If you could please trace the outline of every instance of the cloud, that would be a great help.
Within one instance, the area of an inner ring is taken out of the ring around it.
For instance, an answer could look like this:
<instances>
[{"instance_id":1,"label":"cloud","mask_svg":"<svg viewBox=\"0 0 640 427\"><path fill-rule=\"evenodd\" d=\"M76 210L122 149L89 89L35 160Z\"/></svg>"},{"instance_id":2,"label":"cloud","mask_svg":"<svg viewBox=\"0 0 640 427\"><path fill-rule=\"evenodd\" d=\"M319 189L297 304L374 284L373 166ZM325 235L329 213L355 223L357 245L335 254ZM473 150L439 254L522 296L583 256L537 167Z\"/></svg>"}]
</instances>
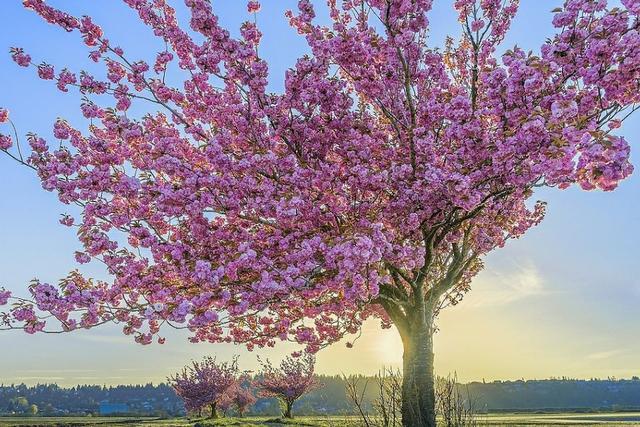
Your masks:
<instances>
[{"instance_id":1,"label":"cloud","mask_svg":"<svg viewBox=\"0 0 640 427\"><path fill-rule=\"evenodd\" d=\"M488 270L479 276L472 285L472 290L465 304L471 307L507 305L523 299L534 297L543 296L552 293L545 286L545 282L541 274L532 262L526 262L524 265L518 264L510 271L506 271Z\"/></svg>"},{"instance_id":2,"label":"cloud","mask_svg":"<svg viewBox=\"0 0 640 427\"><path fill-rule=\"evenodd\" d=\"M62 380L66 379L64 377L56 376L23 376L19 377L9 377L21 382L23 381L27 381L36 380L40 382L43 381L51 381L53 382Z\"/></svg>"},{"instance_id":3,"label":"cloud","mask_svg":"<svg viewBox=\"0 0 640 427\"><path fill-rule=\"evenodd\" d=\"M53 373L57 374L62 373L88 373L97 372L97 369L75 369L77 368L70 369L62 368L58 369L21 369L16 372L18 372L35 374L38 373L50 374Z\"/></svg>"},{"instance_id":4,"label":"cloud","mask_svg":"<svg viewBox=\"0 0 640 427\"><path fill-rule=\"evenodd\" d=\"M89 341L98 343L119 344L130 344L134 343L134 338L123 335L119 336L103 335L91 335L85 334L87 335L80 335L77 337L81 340Z\"/></svg>"},{"instance_id":5,"label":"cloud","mask_svg":"<svg viewBox=\"0 0 640 427\"><path fill-rule=\"evenodd\" d=\"M614 349L616 350L605 351L593 353L586 356L587 359L592 360L606 360L618 355L619 355L625 352L625 350L621 349Z\"/></svg>"},{"instance_id":6,"label":"cloud","mask_svg":"<svg viewBox=\"0 0 640 427\"><path fill-rule=\"evenodd\" d=\"M115 376L109 375L108 378L96 376L81 376L73 377L69 378L72 379L82 381L90 381L105 382L103 381L108 380L110 381L124 379L128 378L129 377L121 376Z\"/></svg>"}]
</instances>

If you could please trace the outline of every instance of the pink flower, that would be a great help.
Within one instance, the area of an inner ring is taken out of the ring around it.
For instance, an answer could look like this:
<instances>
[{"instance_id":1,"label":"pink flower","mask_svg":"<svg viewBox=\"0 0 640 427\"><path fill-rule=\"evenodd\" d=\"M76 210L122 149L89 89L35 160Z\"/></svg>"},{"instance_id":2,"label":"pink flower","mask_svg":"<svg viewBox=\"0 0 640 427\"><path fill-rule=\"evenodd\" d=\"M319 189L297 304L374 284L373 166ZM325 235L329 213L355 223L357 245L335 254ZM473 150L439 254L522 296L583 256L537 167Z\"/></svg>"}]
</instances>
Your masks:
<instances>
[{"instance_id":1,"label":"pink flower","mask_svg":"<svg viewBox=\"0 0 640 427\"><path fill-rule=\"evenodd\" d=\"M552 116L557 119L568 119L572 118L576 116L578 112L578 108L577 103L573 100L558 100L553 103L551 107Z\"/></svg>"},{"instance_id":2,"label":"pink flower","mask_svg":"<svg viewBox=\"0 0 640 427\"><path fill-rule=\"evenodd\" d=\"M24 331L29 334L34 334L43 330L45 326L45 322L39 321L36 321L29 323L24 327Z\"/></svg>"},{"instance_id":3,"label":"pink flower","mask_svg":"<svg viewBox=\"0 0 640 427\"><path fill-rule=\"evenodd\" d=\"M617 119L613 119L615 120L611 120L608 124L609 129L616 129L620 128L622 124L621 120Z\"/></svg>"},{"instance_id":4,"label":"pink flower","mask_svg":"<svg viewBox=\"0 0 640 427\"><path fill-rule=\"evenodd\" d=\"M68 92L67 85L77 84L77 79L75 75L68 70L64 68L59 74L57 80L57 85L58 89L64 92Z\"/></svg>"},{"instance_id":5,"label":"pink flower","mask_svg":"<svg viewBox=\"0 0 640 427\"><path fill-rule=\"evenodd\" d=\"M479 31L481 29L485 26L485 22L483 20L479 19L478 20L474 20L471 24L471 30L475 32L475 31Z\"/></svg>"},{"instance_id":6,"label":"pink flower","mask_svg":"<svg viewBox=\"0 0 640 427\"><path fill-rule=\"evenodd\" d=\"M260 11L261 7L260 2L255 0L252 0L248 2L247 7L249 13L255 13L259 11Z\"/></svg>"},{"instance_id":7,"label":"pink flower","mask_svg":"<svg viewBox=\"0 0 640 427\"><path fill-rule=\"evenodd\" d=\"M173 58L173 54L169 52L165 51L160 53L156 56L156 60L154 66L154 70L156 73L160 73L166 70L167 65Z\"/></svg>"},{"instance_id":8,"label":"pink flower","mask_svg":"<svg viewBox=\"0 0 640 427\"><path fill-rule=\"evenodd\" d=\"M1 108L0 109L0 123L4 123L8 122L9 118L9 113L7 109Z\"/></svg>"},{"instance_id":9,"label":"pink flower","mask_svg":"<svg viewBox=\"0 0 640 427\"><path fill-rule=\"evenodd\" d=\"M53 66L50 65L45 63L43 63L38 66L38 76L43 79L48 80L52 80L55 76L55 72Z\"/></svg>"},{"instance_id":10,"label":"pink flower","mask_svg":"<svg viewBox=\"0 0 640 427\"><path fill-rule=\"evenodd\" d=\"M36 153L44 153L48 148L46 141L42 138L40 138L35 135L31 135L28 139L29 144L32 150Z\"/></svg>"},{"instance_id":11,"label":"pink flower","mask_svg":"<svg viewBox=\"0 0 640 427\"><path fill-rule=\"evenodd\" d=\"M11 296L11 292L0 288L0 307L1 305L5 305L7 304L9 299Z\"/></svg>"},{"instance_id":12,"label":"pink flower","mask_svg":"<svg viewBox=\"0 0 640 427\"><path fill-rule=\"evenodd\" d=\"M65 140L69 138L70 136L69 127L68 123L62 120L57 120L54 124L53 128L53 132L54 136L58 139Z\"/></svg>"},{"instance_id":13,"label":"pink flower","mask_svg":"<svg viewBox=\"0 0 640 427\"><path fill-rule=\"evenodd\" d=\"M81 110L84 117L89 118L97 118L102 117L104 113L102 109L98 107L95 103L89 101L81 103Z\"/></svg>"},{"instance_id":14,"label":"pink flower","mask_svg":"<svg viewBox=\"0 0 640 427\"><path fill-rule=\"evenodd\" d=\"M11 52L12 59L20 66L24 67L28 67L31 63L31 59L30 55L24 53L24 50L21 48L11 48L10 52Z\"/></svg>"},{"instance_id":15,"label":"pink flower","mask_svg":"<svg viewBox=\"0 0 640 427\"><path fill-rule=\"evenodd\" d=\"M12 146L13 142L11 136L3 134L0 134L0 150L6 150L10 148Z\"/></svg>"},{"instance_id":16,"label":"pink flower","mask_svg":"<svg viewBox=\"0 0 640 427\"><path fill-rule=\"evenodd\" d=\"M78 252L75 253L75 257L76 261L82 264L83 264L87 263L91 261L91 258L87 253L78 251Z\"/></svg>"},{"instance_id":17,"label":"pink flower","mask_svg":"<svg viewBox=\"0 0 640 427\"><path fill-rule=\"evenodd\" d=\"M74 223L74 218L69 215L63 215L61 219L59 220L60 224L67 226L72 226Z\"/></svg>"},{"instance_id":18,"label":"pink flower","mask_svg":"<svg viewBox=\"0 0 640 427\"><path fill-rule=\"evenodd\" d=\"M633 14L636 15L640 15L640 2L637 1L639 0L622 0L622 4Z\"/></svg>"}]
</instances>

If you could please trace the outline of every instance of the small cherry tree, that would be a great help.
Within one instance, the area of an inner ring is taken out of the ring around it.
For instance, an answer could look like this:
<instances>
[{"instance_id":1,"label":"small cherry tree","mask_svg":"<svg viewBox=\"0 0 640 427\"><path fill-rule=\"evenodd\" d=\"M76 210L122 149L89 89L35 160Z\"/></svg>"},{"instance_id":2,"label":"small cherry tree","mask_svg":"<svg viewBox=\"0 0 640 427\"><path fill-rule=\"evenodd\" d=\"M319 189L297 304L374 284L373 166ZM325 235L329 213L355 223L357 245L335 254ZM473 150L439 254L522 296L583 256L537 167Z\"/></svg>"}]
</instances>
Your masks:
<instances>
[{"instance_id":1,"label":"small cherry tree","mask_svg":"<svg viewBox=\"0 0 640 427\"><path fill-rule=\"evenodd\" d=\"M191 365L187 366L180 372L168 378L169 383L175 390L177 395L183 399L185 405L185 409L189 412L201 412L205 407L210 409L212 418L217 418L217 406L220 401L228 390L236 384L236 378L238 370L237 365L237 357L231 362L217 362L215 358L211 357L206 357L200 362L193 361Z\"/></svg>"},{"instance_id":2,"label":"small cherry tree","mask_svg":"<svg viewBox=\"0 0 640 427\"><path fill-rule=\"evenodd\" d=\"M237 38L221 26L209 0L185 0L190 25L181 25L168 0L123 0L164 45L151 59L131 58L125 49L109 39L90 17L74 17L39 0L24 0L25 6L66 31L79 32L92 60L105 66L100 76L36 61L20 47L10 50L14 61L65 92L77 88L88 126L73 126L62 118L53 123L53 139L28 133L29 153L3 109L0 113L0 151L36 172L44 189L56 192L63 203L79 206L81 215L62 217L63 225L75 227L83 249L75 254L79 264L98 259L112 276L110 280L91 280L74 270L56 286L34 281L28 300L0 290L0 303L15 303L0 316L2 329L24 329L27 333L68 331L116 321L142 345L158 340L162 324L190 330L193 341L242 343L251 348L291 340L314 352L360 330L365 320L376 317L384 328L395 327L403 342L403 425L435 426L434 357L433 336L439 311L462 300L488 253L521 236L543 219L545 203L532 200L536 188L544 187L612 190L631 173L630 147L618 129L640 103L640 1L567 0L549 16L556 32L531 53L517 47L504 51L503 42L518 8L518 0L454 0L461 31L442 46L431 46L428 31L432 0L327 0L329 25L317 22L314 1L299 0L297 12L287 12L289 23L308 42L309 52L286 71L281 94L268 89L269 67L258 48L262 35L254 18L244 22ZM260 4L249 0L248 11L257 14Z\"/></svg>"},{"instance_id":3,"label":"small cherry tree","mask_svg":"<svg viewBox=\"0 0 640 427\"><path fill-rule=\"evenodd\" d=\"M270 361L261 361L262 369L255 381L255 384L263 397L273 397L277 398L281 405L283 418L292 418L292 408L295 401L305 394L319 387L320 386L314 374L315 358L311 355L294 357L292 356L285 357L278 368L274 367Z\"/></svg>"},{"instance_id":4,"label":"small cherry tree","mask_svg":"<svg viewBox=\"0 0 640 427\"><path fill-rule=\"evenodd\" d=\"M247 376L242 376L226 391L218 406L225 412L229 409L234 408L239 417L243 417L247 410L254 405L257 399L251 387L251 382Z\"/></svg>"},{"instance_id":5,"label":"small cherry tree","mask_svg":"<svg viewBox=\"0 0 640 427\"><path fill-rule=\"evenodd\" d=\"M199 384L196 383L191 380L186 373L182 372L172 377L167 379L178 396L182 399L187 414L196 413L201 416L205 403L201 401L202 390Z\"/></svg>"},{"instance_id":6,"label":"small cherry tree","mask_svg":"<svg viewBox=\"0 0 640 427\"><path fill-rule=\"evenodd\" d=\"M232 390L233 386L231 386L220 398L217 403L216 408L218 412L223 417L227 417L228 411L232 408L233 404L232 397L233 399Z\"/></svg>"}]
</instances>

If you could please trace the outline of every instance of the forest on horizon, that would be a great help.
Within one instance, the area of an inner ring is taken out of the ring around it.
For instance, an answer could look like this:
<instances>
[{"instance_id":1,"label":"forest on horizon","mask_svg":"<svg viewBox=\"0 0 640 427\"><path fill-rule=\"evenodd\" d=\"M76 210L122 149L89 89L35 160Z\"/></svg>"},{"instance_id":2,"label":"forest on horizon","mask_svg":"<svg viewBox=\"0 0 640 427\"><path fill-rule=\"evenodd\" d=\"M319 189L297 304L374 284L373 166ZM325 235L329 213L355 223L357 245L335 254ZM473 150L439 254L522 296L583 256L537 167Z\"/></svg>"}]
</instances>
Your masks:
<instances>
[{"instance_id":1,"label":"forest on horizon","mask_svg":"<svg viewBox=\"0 0 640 427\"><path fill-rule=\"evenodd\" d=\"M640 378L635 376L630 379L598 379L584 380L564 378L540 380L525 380L460 383L461 391L473 404L478 412L529 411L574 411L579 412L640 410ZM163 384L105 386L87 385L65 388L54 384L26 385L0 385L0 415L64 415L101 415L101 403L103 408L123 404L127 406L127 414L158 416L172 416L184 414L183 403L170 386ZM355 412L345 393L345 382L344 377L317 375L322 387L301 398L295 405L296 412L302 415L347 415ZM277 415L279 411L277 400L260 398L249 415ZM360 384L368 383L364 401L370 406L376 397L376 377L362 377Z\"/></svg>"}]
</instances>

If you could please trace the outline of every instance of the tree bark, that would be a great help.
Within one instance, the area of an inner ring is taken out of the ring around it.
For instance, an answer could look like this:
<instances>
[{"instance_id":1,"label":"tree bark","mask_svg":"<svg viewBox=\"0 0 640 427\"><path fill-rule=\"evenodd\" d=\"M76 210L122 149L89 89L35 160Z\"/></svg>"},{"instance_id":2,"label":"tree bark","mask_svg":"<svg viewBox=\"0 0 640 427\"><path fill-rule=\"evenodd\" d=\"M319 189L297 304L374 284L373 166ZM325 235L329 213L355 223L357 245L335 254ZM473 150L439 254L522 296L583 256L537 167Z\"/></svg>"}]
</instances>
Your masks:
<instances>
[{"instance_id":1,"label":"tree bark","mask_svg":"<svg viewBox=\"0 0 640 427\"><path fill-rule=\"evenodd\" d=\"M285 401L285 410L283 414L283 417L287 419L291 419L293 418L292 413L292 408L293 402Z\"/></svg>"},{"instance_id":2,"label":"tree bark","mask_svg":"<svg viewBox=\"0 0 640 427\"><path fill-rule=\"evenodd\" d=\"M403 361L402 408L402 423L404 427L436 427L435 390L433 339L433 322L422 316L415 316L410 325L410 330L402 334L404 348Z\"/></svg>"},{"instance_id":3,"label":"tree bark","mask_svg":"<svg viewBox=\"0 0 640 427\"><path fill-rule=\"evenodd\" d=\"M218 418L217 409L217 403L210 404L211 414L210 418L214 419Z\"/></svg>"}]
</instances>

